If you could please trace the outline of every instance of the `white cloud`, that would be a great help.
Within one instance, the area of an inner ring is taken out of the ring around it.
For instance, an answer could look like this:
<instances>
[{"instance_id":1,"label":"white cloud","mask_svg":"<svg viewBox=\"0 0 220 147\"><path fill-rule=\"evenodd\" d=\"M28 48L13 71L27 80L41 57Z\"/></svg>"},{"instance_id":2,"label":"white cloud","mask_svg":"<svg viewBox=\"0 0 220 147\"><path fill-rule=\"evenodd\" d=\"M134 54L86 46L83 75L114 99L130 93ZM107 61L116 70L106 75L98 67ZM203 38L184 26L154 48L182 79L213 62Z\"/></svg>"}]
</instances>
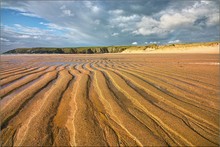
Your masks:
<instances>
[{"instance_id":1,"label":"white cloud","mask_svg":"<svg viewBox=\"0 0 220 147\"><path fill-rule=\"evenodd\" d=\"M62 5L60 8L61 10L66 9L66 5Z\"/></svg>"},{"instance_id":2,"label":"white cloud","mask_svg":"<svg viewBox=\"0 0 220 147\"><path fill-rule=\"evenodd\" d=\"M210 26L214 25L219 24L219 19L220 19L219 17L219 13L214 13L209 15L211 16L207 18L209 19L208 20L207 25Z\"/></svg>"},{"instance_id":3,"label":"white cloud","mask_svg":"<svg viewBox=\"0 0 220 147\"><path fill-rule=\"evenodd\" d=\"M63 10L63 14L69 16L74 16L74 14L70 11L72 10L65 9L67 10Z\"/></svg>"},{"instance_id":4,"label":"white cloud","mask_svg":"<svg viewBox=\"0 0 220 147\"><path fill-rule=\"evenodd\" d=\"M99 25L100 24L100 20L96 19L94 22L94 24Z\"/></svg>"},{"instance_id":5,"label":"white cloud","mask_svg":"<svg viewBox=\"0 0 220 147\"><path fill-rule=\"evenodd\" d=\"M74 16L74 15L71 10L67 9L66 6L67 5L62 5L60 8L62 11L65 17L66 16Z\"/></svg>"},{"instance_id":6,"label":"white cloud","mask_svg":"<svg viewBox=\"0 0 220 147\"><path fill-rule=\"evenodd\" d=\"M151 44L159 44L161 42L157 41L159 42L155 41L152 41L148 43Z\"/></svg>"},{"instance_id":7,"label":"white cloud","mask_svg":"<svg viewBox=\"0 0 220 147\"><path fill-rule=\"evenodd\" d=\"M111 37L112 36L118 36L120 34L118 33L112 33Z\"/></svg>"},{"instance_id":8,"label":"white cloud","mask_svg":"<svg viewBox=\"0 0 220 147\"><path fill-rule=\"evenodd\" d=\"M2 38L1 36L0 40L5 42L9 42L9 40L5 38Z\"/></svg>"},{"instance_id":9,"label":"white cloud","mask_svg":"<svg viewBox=\"0 0 220 147\"><path fill-rule=\"evenodd\" d=\"M133 31L135 27L137 22L140 21L141 17L138 15L134 14L132 15L126 15L128 16L122 15L115 15L110 17L109 20L109 24L111 24L110 27L113 28L119 28L123 34L124 33L125 33Z\"/></svg>"},{"instance_id":10,"label":"white cloud","mask_svg":"<svg viewBox=\"0 0 220 147\"><path fill-rule=\"evenodd\" d=\"M179 13L175 13L173 14L165 14L161 16L159 20L155 19L151 17L143 16L140 22L138 22L136 26L137 26L136 30L135 30L131 33L143 35L160 34L166 34L173 31L174 30L181 27L182 28L190 26L192 26L195 20L193 20L190 18L183 15Z\"/></svg>"},{"instance_id":11,"label":"white cloud","mask_svg":"<svg viewBox=\"0 0 220 147\"><path fill-rule=\"evenodd\" d=\"M51 23L46 23L40 22L40 24L44 25L51 29L61 30L65 30L63 29L65 28L58 25Z\"/></svg>"},{"instance_id":12,"label":"white cloud","mask_svg":"<svg viewBox=\"0 0 220 147\"><path fill-rule=\"evenodd\" d=\"M22 38L26 39L27 38L31 38L31 36L30 35L26 35L25 34L17 36L17 38Z\"/></svg>"},{"instance_id":13,"label":"white cloud","mask_svg":"<svg viewBox=\"0 0 220 147\"><path fill-rule=\"evenodd\" d=\"M90 36L86 34L80 33L72 28L63 27L59 26L62 30L58 31L61 32L65 31L66 33L57 33L56 29L55 30L51 28L47 27L47 29L43 29L32 27L25 26L18 24L12 25L14 26L1 25L1 32L4 32L1 37L1 43L3 50L7 49L11 49L21 47L26 47L47 46L58 46L56 47L63 46L71 46L74 44L85 44L89 40L93 40L93 38L90 38ZM45 24L42 21L41 24ZM54 27L54 26L50 24L50 26ZM55 28L58 28L55 24Z\"/></svg>"},{"instance_id":14,"label":"white cloud","mask_svg":"<svg viewBox=\"0 0 220 147\"><path fill-rule=\"evenodd\" d=\"M118 22L125 22L123 23L134 21L138 21L140 18L140 16L135 14L128 16L117 16L117 17L112 19L112 21L117 23Z\"/></svg>"},{"instance_id":15,"label":"white cloud","mask_svg":"<svg viewBox=\"0 0 220 147\"><path fill-rule=\"evenodd\" d=\"M10 3L8 3L5 1L1 1L1 7L7 9L18 11L22 12L26 12L27 10L27 9L23 7L15 6L10 5Z\"/></svg>"},{"instance_id":16,"label":"white cloud","mask_svg":"<svg viewBox=\"0 0 220 147\"><path fill-rule=\"evenodd\" d=\"M92 11L96 13L99 12L100 8L98 6L94 6L90 9L92 9Z\"/></svg>"},{"instance_id":17,"label":"white cloud","mask_svg":"<svg viewBox=\"0 0 220 147\"><path fill-rule=\"evenodd\" d=\"M138 43L137 42L133 42L132 45L137 45Z\"/></svg>"},{"instance_id":18,"label":"white cloud","mask_svg":"<svg viewBox=\"0 0 220 147\"><path fill-rule=\"evenodd\" d=\"M41 17L35 14L31 13L23 12L24 13L20 13L20 14L25 16L34 17L41 18Z\"/></svg>"},{"instance_id":19,"label":"white cloud","mask_svg":"<svg viewBox=\"0 0 220 147\"><path fill-rule=\"evenodd\" d=\"M23 27L19 24L14 24L15 27Z\"/></svg>"},{"instance_id":20,"label":"white cloud","mask_svg":"<svg viewBox=\"0 0 220 147\"><path fill-rule=\"evenodd\" d=\"M142 6L138 5L131 5L131 9L137 11L135 10L140 10Z\"/></svg>"},{"instance_id":21,"label":"white cloud","mask_svg":"<svg viewBox=\"0 0 220 147\"><path fill-rule=\"evenodd\" d=\"M39 36L33 36L34 39L38 39L42 37Z\"/></svg>"},{"instance_id":22,"label":"white cloud","mask_svg":"<svg viewBox=\"0 0 220 147\"><path fill-rule=\"evenodd\" d=\"M124 11L120 9L117 9L113 10L109 10L108 13L114 15L120 15L124 13Z\"/></svg>"},{"instance_id":23,"label":"white cloud","mask_svg":"<svg viewBox=\"0 0 220 147\"><path fill-rule=\"evenodd\" d=\"M99 7L90 1L84 1L85 6L91 10L92 12L96 13L100 11L100 7Z\"/></svg>"},{"instance_id":24,"label":"white cloud","mask_svg":"<svg viewBox=\"0 0 220 147\"><path fill-rule=\"evenodd\" d=\"M148 42L143 42L146 44L148 44Z\"/></svg>"},{"instance_id":25,"label":"white cloud","mask_svg":"<svg viewBox=\"0 0 220 147\"><path fill-rule=\"evenodd\" d=\"M191 26L194 22L195 20L196 19L191 17L186 16L183 14L177 13L173 13L175 14L165 14L160 17L159 27L162 29L164 29L169 30L174 29L178 27L181 27L189 25Z\"/></svg>"},{"instance_id":26,"label":"white cloud","mask_svg":"<svg viewBox=\"0 0 220 147\"><path fill-rule=\"evenodd\" d=\"M24 45L20 42L16 41L12 42L8 41L9 42L6 42L2 45L5 46L9 46L14 45L16 47L19 45Z\"/></svg>"},{"instance_id":27,"label":"white cloud","mask_svg":"<svg viewBox=\"0 0 220 147\"><path fill-rule=\"evenodd\" d=\"M174 40L172 41L167 42L170 44L176 43L180 43L182 41L178 40Z\"/></svg>"},{"instance_id":28,"label":"white cloud","mask_svg":"<svg viewBox=\"0 0 220 147\"><path fill-rule=\"evenodd\" d=\"M77 39L77 41L82 40L79 42L83 42L84 41L80 38L88 39L91 39L91 35L90 37L89 35L79 31L79 30L73 28L67 27L65 27L51 23L45 23L41 22L39 23L46 26L50 29L52 29L49 31L61 30L59 31L64 31L65 33L65 37L70 39L74 38L75 42Z\"/></svg>"},{"instance_id":29,"label":"white cloud","mask_svg":"<svg viewBox=\"0 0 220 147\"><path fill-rule=\"evenodd\" d=\"M19 24L14 24L14 26L13 27L4 25L2 26L1 27L1 31L4 32L3 36L4 36L10 40L11 40L10 45L12 45L16 42L19 41L22 45L22 40L24 40L24 39L31 42L29 39L41 39L46 37L47 36L52 36L58 38L60 37L55 35L57 34L52 33L54 32L50 30L46 30L33 27L23 26Z\"/></svg>"},{"instance_id":30,"label":"white cloud","mask_svg":"<svg viewBox=\"0 0 220 147\"><path fill-rule=\"evenodd\" d=\"M210 2L206 0L202 0L201 3L207 4L211 3Z\"/></svg>"},{"instance_id":31,"label":"white cloud","mask_svg":"<svg viewBox=\"0 0 220 147\"><path fill-rule=\"evenodd\" d=\"M207 21L208 19L207 25L212 26L210 25L215 25L219 23L219 14L214 12L218 12L218 11L212 3L212 2L207 3L201 2L195 2L194 5L182 8L183 9L166 9L152 16L147 16L134 14L126 16L120 9L112 10L109 11L110 14L119 14L112 17L110 19L110 24L112 24L113 28L121 28L121 32L131 32L134 34L147 36L148 35L156 34L159 35L165 35L172 32L176 31L176 30L185 28L186 29L200 27L194 25L195 21L202 18L203 17L208 17Z\"/></svg>"},{"instance_id":32,"label":"white cloud","mask_svg":"<svg viewBox=\"0 0 220 147\"><path fill-rule=\"evenodd\" d=\"M160 23L156 20L150 17L143 16L145 17L142 17L141 21L137 23L137 29L134 31L133 32L134 34L149 35L156 33L161 33L162 31L159 27L158 29L159 24Z\"/></svg>"},{"instance_id":33,"label":"white cloud","mask_svg":"<svg viewBox=\"0 0 220 147\"><path fill-rule=\"evenodd\" d=\"M162 11L158 14L157 15L157 19L151 16L143 16L140 21L136 23L136 27L132 32L132 33L140 35L149 35L154 34L163 35L174 31L180 28L183 29L193 28L200 27L195 25L196 20L203 18L207 18L206 26L210 26L219 24L219 16L218 9L216 9L216 7L213 2L209 1L208 3L202 2L195 2L194 5L181 9L167 9Z\"/></svg>"},{"instance_id":34,"label":"white cloud","mask_svg":"<svg viewBox=\"0 0 220 147\"><path fill-rule=\"evenodd\" d=\"M32 35L30 36L34 35L37 36L41 35L45 35L49 33L50 35L51 31L51 30L48 29L48 30L41 29L36 27L33 27L23 26L19 24L14 24L14 26L13 27L7 26L3 26L3 31L6 31L15 32L19 34L26 35ZM27 39L27 36L20 36L21 39L22 37L24 38L26 37Z\"/></svg>"}]
</instances>

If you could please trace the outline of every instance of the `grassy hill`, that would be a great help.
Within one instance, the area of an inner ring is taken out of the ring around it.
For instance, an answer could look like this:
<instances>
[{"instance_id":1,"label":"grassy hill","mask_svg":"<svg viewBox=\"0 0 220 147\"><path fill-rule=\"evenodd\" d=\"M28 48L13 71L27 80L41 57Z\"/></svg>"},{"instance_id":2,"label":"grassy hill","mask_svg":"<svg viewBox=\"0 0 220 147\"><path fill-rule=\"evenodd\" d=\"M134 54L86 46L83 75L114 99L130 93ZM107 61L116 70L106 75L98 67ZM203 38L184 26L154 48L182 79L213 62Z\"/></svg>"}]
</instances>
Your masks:
<instances>
[{"instance_id":1,"label":"grassy hill","mask_svg":"<svg viewBox=\"0 0 220 147\"><path fill-rule=\"evenodd\" d=\"M203 43L197 43L179 44L171 44L163 45L151 44L144 46L119 46L93 47L76 47L70 48L72 47L64 48L52 48L44 47L26 48L19 48L8 51L3 54L89 54L108 53L119 53L125 51L137 50L141 50L156 49L154 50L161 49L170 48L187 47L206 46L210 46L218 44L218 42L205 42Z\"/></svg>"},{"instance_id":2,"label":"grassy hill","mask_svg":"<svg viewBox=\"0 0 220 147\"><path fill-rule=\"evenodd\" d=\"M58 54L86 54L103 53L116 53L121 52L127 49L129 47L125 46L111 46L107 47L85 47L67 48L49 48L45 47L27 48L19 48L8 51L3 54L53 54L51 53Z\"/></svg>"}]
</instances>

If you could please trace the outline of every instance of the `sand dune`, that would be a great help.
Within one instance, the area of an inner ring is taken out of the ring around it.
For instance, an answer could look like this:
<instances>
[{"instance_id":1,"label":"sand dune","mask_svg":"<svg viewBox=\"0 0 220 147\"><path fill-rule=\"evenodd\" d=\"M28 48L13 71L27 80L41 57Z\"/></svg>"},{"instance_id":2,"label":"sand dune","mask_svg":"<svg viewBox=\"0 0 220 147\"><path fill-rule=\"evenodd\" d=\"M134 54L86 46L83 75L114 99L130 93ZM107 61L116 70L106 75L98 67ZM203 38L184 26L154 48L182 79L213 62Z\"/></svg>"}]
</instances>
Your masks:
<instances>
[{"instance_id":1,"label":"sand dune","mask_svg":"<svg viewBox=\"0 0 220 147\"><path fill-rule=\"evenodd\" d=\"M219 54L220 47L219 44L214 44L216 45L209 45L207 46L203 45L191 46L181 45L172 47L168 46L169 47L163 46L159 47L158 49L152 48L147 48L147 49L143 47L138 47L140 48L135 47L125 50L121 53L144 53L151 54L159 53L163 54L172 53L186 53L193 54L191 53L214 54Z\"/></svg>"},{"instance_id":2,"label":"sand dune","mask_svg":"<svg viewBox=\"0 0 220 147\"><path fill-rule=\"evenodd\" d=\"M0 95L1 137L1 146L178 146L219 146L220 127L219 72L219 63L218 54L124 54L99 54L95 55L6 55L1 57L1 75L0 79L1 89Z\"/></svg>"}]
</instances>

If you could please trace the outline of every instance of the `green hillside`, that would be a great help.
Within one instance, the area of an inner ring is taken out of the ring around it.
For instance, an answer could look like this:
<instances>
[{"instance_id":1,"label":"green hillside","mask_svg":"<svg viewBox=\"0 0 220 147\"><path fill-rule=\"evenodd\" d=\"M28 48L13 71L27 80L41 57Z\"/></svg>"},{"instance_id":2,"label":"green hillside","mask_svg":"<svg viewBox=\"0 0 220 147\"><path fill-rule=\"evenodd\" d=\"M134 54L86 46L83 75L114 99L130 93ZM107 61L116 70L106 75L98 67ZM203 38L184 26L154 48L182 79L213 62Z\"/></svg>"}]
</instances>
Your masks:
<instances>
[{"instance_id":1,"label":"green hillside","mask_svg":"<svg viewBox=\"0 0 220 147\"><path fill-rule=\"evenodd\" d=\"M130 46L110 46L108 47L85 47L67 48L48 48L44 47L28 48L19 48L15 49L5 52L5 54L53 54L51 53L58 54L86 54L103 53L116 53L121 52L127 49Z\"/></svg>"},{"instance_id":2,"label":"green hillside","mask_svg":"<svg viewBox=\"0 0 220 147\"><path fill-rule=\"evenodd\" d=\"M210 46L218 44L220 42L201 42L199 43L185 43L171 44L163 45L151 44L144 46L120 46L94 47L76 47L58 48L39 47L31 48L19 48L8 51L3 54L89 54L108 53L118 53L122 52L126 50L145 50L149 48L158 49L170 48L181 47L186 47L205 46Z\"/></svg>"}]
</instances>

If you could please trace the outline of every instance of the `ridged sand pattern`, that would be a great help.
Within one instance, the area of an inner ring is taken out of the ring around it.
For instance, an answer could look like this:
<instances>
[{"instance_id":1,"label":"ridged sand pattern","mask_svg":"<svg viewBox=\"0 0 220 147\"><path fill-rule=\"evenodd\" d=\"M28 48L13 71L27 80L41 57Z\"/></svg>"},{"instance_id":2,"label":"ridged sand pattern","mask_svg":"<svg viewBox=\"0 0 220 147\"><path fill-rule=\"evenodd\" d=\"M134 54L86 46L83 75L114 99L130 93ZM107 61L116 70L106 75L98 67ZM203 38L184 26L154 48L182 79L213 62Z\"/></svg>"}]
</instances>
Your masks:
<instances>
[{"instance_id":1,"label":"ridged sand pattern","mask_svg":"<svg viewBox=\"0 0 220 147\"><path fill-rule=\"evenodd\" d=\"M217 54L153 54L149 55L133 54L102 54L98 55L3 55L1 58L0 82L1 86L0 98L1 136L1 146L117 146L211 146L219 146L220 127L219 70L219 62Z\"/></svg>"}]
</instances>

